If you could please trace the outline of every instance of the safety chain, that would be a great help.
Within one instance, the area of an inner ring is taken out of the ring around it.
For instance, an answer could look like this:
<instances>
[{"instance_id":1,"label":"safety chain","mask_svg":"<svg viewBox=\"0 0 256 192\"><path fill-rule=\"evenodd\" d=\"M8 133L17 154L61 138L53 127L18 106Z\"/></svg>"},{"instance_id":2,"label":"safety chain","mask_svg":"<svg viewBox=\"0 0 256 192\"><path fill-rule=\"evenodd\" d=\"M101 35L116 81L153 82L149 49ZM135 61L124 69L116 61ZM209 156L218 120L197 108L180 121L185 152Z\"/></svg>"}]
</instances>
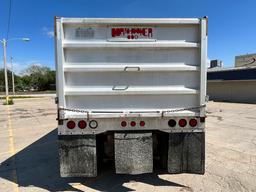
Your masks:
<instances>
[{"instance_id":1,"label":"safety chain","mask_svg":"<svg viewBox=\"0 0 256 192\"><path fill-rule=\"evenodd\" d=\"M178 112L187 110L191 110L198 109L206 107L206 104L202 105L195 107L181 108L177 109L173 109L165 111L166 112L168 113L173 112Z\"/></svg>"},{"instance_id":2,"label":"safety chain","mask_svg":"<svg viewBox=\"0 0 256 192\"><path fill-rule=\"evenodd\" d=\"M89 111L85 110L77 109L73 109L69 108L59 107L58 110L61 111L59 110L68 111L82 113L86 113L87 115L87 119L89 119Z\"/></svg>"},{"instance_id":3,"label":"safety chain","mask_svg":"<svg viewBox=\"0 0 256 192\"><path fill-rule=\"evenodd\" d=\"M183 111L190 110L198 109L206 107L206 104L205 104L203 105L202 105L194 107L181 108L177 109L172 109L164 111L162 111L162 117L163 117L165 113L171 113ZM86 113L87 115L87 119L89 119L89 111L80 109L75 109L67 108L59 107L58 110L68 111L82 113Z\"/></svg>"},{"instance_id":4,"label":"safety chain","mask_svg":"<svg viewBox=\"0 0 256 192\"><path fill-rule=\"evenodd\" d=\"M164 117L164 114L167 113L171 113L183 111L189 110L200 109L206 107L206 104L203 105L202 105L195 107L191 107L183 108L175 109L167 110L162 112L162 117Z\"/></svg>"},{"instance_id":5,"label":"safety chain","mask_svg":"<svg viewBox=\"0 0 256 192\"><path fill-rule=\"evenodd\" d=\"M85 113L90 113L86 110L76 109L66 108L60 107L58 108L59 110L68 111L74 112Z\"/></svg>"}]
</instances>

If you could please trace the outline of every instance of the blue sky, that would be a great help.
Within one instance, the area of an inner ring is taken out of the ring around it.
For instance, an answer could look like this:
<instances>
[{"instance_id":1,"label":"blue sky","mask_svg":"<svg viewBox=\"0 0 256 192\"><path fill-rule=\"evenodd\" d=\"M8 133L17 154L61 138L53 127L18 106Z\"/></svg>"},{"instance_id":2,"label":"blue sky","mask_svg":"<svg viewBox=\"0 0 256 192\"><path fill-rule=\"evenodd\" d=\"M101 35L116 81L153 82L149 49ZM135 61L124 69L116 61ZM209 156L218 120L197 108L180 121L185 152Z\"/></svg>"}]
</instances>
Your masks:
<instances>
[{"instance_id":1,"label":"blue sky","mask_svg":"<svg viewBox=\"0 0 256 192\"><path fill-rule=\"evenodd\" d=\"M54 16L77 17L171 17L202 17L206 15L209 17L209 38L208 55L211 60L217 58L224 61L224 66L227 67L233 66L235 54L237 55L256 52L256 0L157 0L153 1L147 0L130 0L125 1L117 0L25 0L12 0L12 6L11 21L9 37L28 37L32 40L28 43L16 41L10 42L7 49L8 61L12 55L14 59L15 72L20 72L29 65L34 63L46 65L54 69L54 45L53 36ZM0 0L0 39L5 38L7 29L9 0ZM0 68L3 67L2 58L2 53L0 59Z\"/></svg>"}]
</instances>

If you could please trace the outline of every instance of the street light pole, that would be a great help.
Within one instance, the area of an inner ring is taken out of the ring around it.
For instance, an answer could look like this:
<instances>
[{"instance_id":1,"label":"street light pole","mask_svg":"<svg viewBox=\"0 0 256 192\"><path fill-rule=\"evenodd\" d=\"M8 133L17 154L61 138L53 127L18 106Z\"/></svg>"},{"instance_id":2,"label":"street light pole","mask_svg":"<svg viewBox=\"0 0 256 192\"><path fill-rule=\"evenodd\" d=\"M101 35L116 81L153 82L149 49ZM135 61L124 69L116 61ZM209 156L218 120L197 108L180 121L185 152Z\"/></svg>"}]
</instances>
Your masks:
<instances>
[{"instance_id":1,"label":"street light pole","mask_svg":"<svg viewBox=\"0 0 256 192\"><path fill-rule=\"evenodd\" d=\"M14 76L13 62L13 57L11 57L11 63L12 77L12 87L13 95L15 95L15 89Z\"/></svg>"},{"instance_id":2,"label":"street light pole","mask_svg":"<svg viewBox=\"0 0 256 192\"><path fill-rule=\"evenodd\" d=\"M27 38L13 38L11 39L7 39L9 40L4 39L0 40L0 41L3 45L3 54L4 66L5 82L6 98L6 103L8 106L9 102L9 97L8 82L7 70L6 57L6 52L7 42L11 40L21 40L27 42L31 39ZM14 83L14 79L13 77L13 81ZM14 85L13 86L14 88Z\"/></svg>"},{"instance_id":3,"label":"street light pole","mask_svg":"<svg viewBox=\"0 0 256 192\"><path fill-rule=\"evenodd\" d=\"M6 58L6 50L7 42L4 38L2 41L3 47L3 53L4 67L5 79L5 83L6 99L6 103L8 106L9 102L9 98L8 83L7 69Z\"/></svg>"}]
</instances>

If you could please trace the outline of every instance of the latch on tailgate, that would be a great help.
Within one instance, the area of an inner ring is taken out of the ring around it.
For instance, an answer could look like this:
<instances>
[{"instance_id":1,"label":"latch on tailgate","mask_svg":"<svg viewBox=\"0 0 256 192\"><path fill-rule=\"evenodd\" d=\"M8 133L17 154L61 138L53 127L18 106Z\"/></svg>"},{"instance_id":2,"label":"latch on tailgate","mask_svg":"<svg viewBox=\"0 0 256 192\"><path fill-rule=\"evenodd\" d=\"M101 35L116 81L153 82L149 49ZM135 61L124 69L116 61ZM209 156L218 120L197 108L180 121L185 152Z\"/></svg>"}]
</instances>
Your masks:
<instances>
[{"instance_id":1,"label":"latch on tailgate","mask_svg":"<svg viewBox=\"0 0 256 192\"><path fill-rule=\"evenodd\" d=\"M138 66L126 66L124 69L124 71L140 71L140 67Z\"/></svg>"},{"instance_id":2,"label":"latch on tailgate","mask_svg":"<svg viewBox=\"0 0 256 192\"><path fill-rule=\"evenodd\" d=\"M114 86L113 85L112 90L119 90L119 91L123 90L127 90L129 86Z\"/></svg>"}]
</instances>

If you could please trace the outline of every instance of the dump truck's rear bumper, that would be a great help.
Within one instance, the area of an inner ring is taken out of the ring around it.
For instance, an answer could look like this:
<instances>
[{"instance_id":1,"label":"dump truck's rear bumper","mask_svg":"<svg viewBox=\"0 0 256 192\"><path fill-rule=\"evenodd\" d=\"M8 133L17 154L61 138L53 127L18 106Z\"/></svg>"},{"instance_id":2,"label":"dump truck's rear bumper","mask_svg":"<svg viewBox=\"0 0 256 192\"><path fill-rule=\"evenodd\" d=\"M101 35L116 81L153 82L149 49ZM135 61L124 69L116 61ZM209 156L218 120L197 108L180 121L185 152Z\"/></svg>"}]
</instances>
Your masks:
<instances>
[{"instance_id":1,"label":"dump truck's rear bumper","mask_svg":"<svg viewBox=\"0 0 256 192\"><path fill-rule=\"evenodd\" d=\"M116 173L123 174L136 174L149 173L153 172L153 139L152 132L134 132L130 133L114 133L114 156ZM168 173L187 173L204 174L205 168L205 132L198 132L196 133L169 133L167 139L167 158L164 158L166 162ZM62 177L93 177L97 176L97 154L98 156L97 148L96 135L70 136L59 136L60 167L60 172Z\"/></svg>"}]
</instances>

